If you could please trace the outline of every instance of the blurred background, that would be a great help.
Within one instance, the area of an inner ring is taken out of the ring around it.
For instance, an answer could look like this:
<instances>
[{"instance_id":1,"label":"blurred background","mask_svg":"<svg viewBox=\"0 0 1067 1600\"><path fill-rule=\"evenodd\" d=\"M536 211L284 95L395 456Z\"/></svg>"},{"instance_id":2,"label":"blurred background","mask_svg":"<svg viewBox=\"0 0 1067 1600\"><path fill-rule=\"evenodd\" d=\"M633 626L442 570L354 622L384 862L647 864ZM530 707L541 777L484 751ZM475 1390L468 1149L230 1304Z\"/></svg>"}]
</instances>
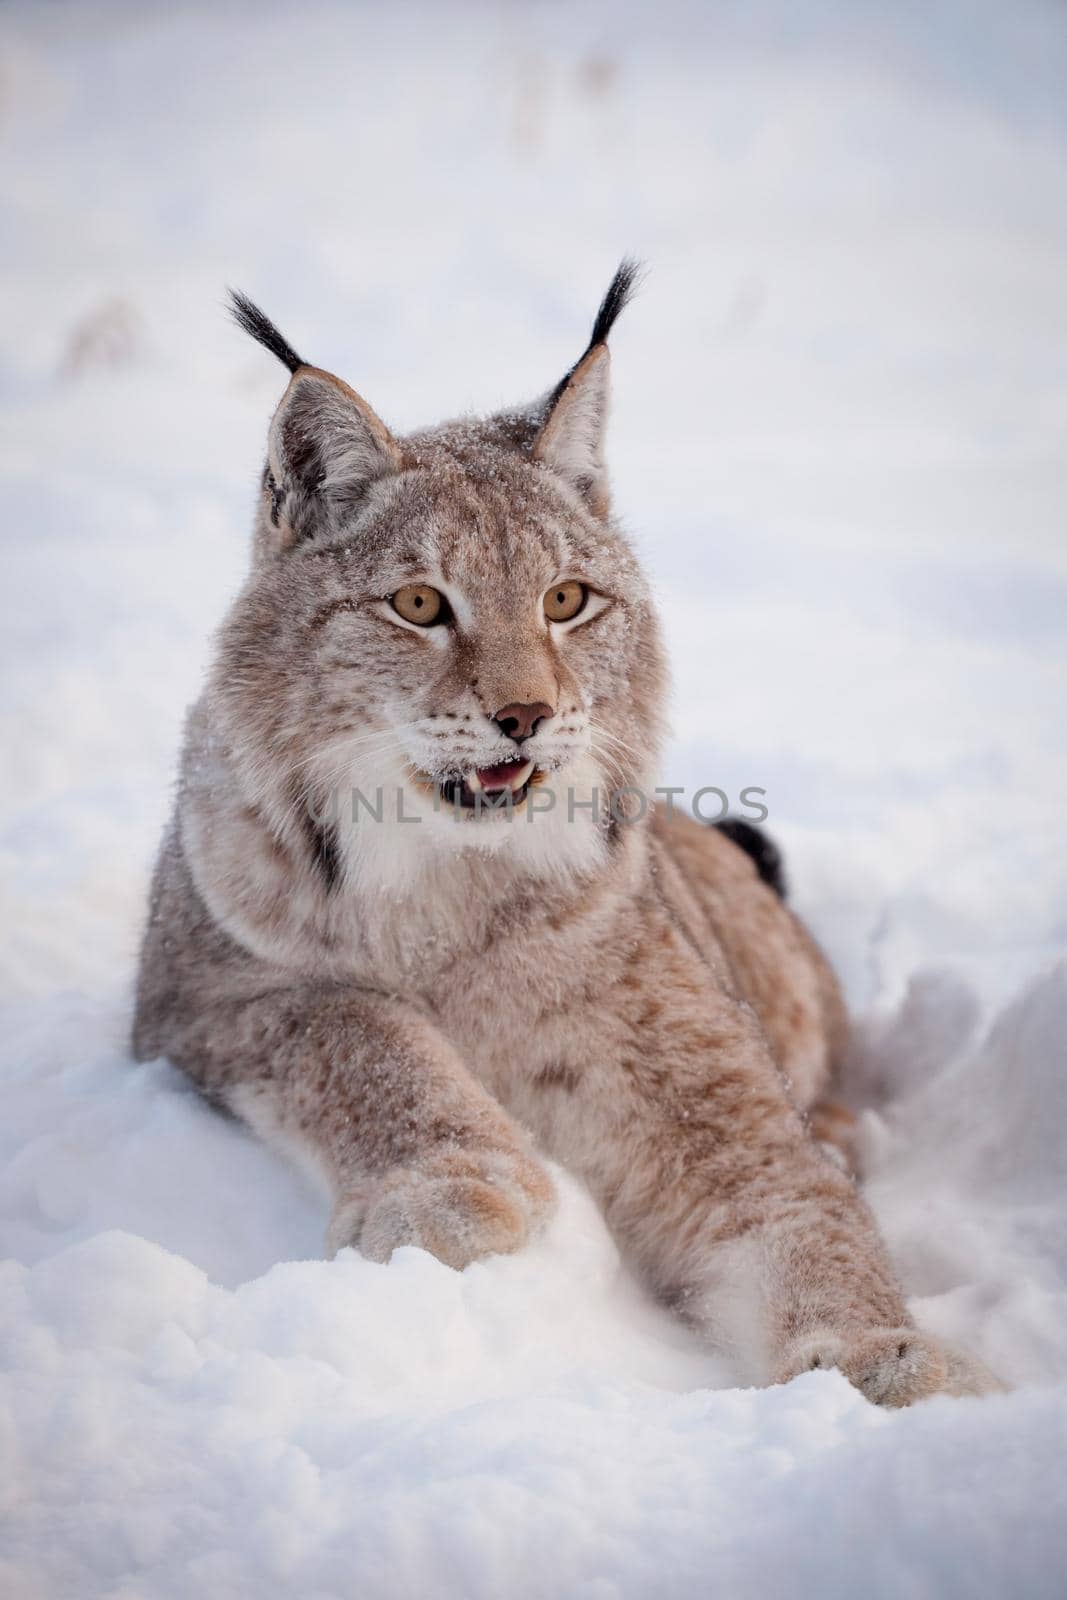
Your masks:
<instances>
[{"instance_id":1,"label":"blurred background","mask_svg":"<svg viewBox=\"0 0 1067 1600\"><path fill-rule=\"evenodd\" d=\"M638 541L660 594L677 675L668 782L762 787L799 896L862 1009L895 999L917 966L954 966L992 1006L1067 947L1067 879L1061 825L1067 784L1067 8L1058 3L559 4L144 4L7 4L0 12L0 407L4 773L0 785L0 983L14 998L129 983L151 860L168 808L181 715L197 690L211 634L244 571L254 487L283 371L228 323L221 302L230 282L259 300L300 350L350 380L397 429L529 397L553 383L582 349L598 299L624 251L648 262L646 285L614 336L615 407L609 448L619 513Z\"/></svg>"}]
</instances>

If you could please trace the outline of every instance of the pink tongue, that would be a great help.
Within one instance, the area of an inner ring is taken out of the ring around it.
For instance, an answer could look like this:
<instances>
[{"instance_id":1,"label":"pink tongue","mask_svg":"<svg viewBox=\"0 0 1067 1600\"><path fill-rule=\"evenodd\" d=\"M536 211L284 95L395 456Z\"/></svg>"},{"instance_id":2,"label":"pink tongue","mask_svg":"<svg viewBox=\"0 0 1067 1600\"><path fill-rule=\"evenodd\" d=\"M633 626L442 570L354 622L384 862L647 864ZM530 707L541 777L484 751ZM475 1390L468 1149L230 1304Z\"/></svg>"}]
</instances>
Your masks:
<instances>
[{"instance_id":1,"label":"pink tongue","mask_svg":"<svg viewBox=\"0 0 1067 1600\"><path fill-rule=\"evenodd\" d=\"M513 787L513 780L526 768L526 763L521 761L503 763L483 769L476 769L477 776L485 790L495 792Z\"/></svg>"}]
</instances>

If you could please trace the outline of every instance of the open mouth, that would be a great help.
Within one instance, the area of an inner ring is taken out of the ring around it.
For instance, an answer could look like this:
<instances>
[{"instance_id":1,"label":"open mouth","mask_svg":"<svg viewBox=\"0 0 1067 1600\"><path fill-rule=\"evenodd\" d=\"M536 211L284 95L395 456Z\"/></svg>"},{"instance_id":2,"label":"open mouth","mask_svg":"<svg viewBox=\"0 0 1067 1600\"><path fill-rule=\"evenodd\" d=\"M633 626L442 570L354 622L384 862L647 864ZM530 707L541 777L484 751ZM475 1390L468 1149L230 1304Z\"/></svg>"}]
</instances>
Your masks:
<instances>
[{"instance_id":1,"label":"open mouth","mask_svg":"<svg viewBox=\"0 0 1067 1600\"><path fill-rule=\"evenodd\" d=\"M531 760L506 762L471 770L459 776L436 780L435 786L439 794L452 806L482 812L512 809L524 803L530 786L539 776Z\"/></svg>"}]
</instances>

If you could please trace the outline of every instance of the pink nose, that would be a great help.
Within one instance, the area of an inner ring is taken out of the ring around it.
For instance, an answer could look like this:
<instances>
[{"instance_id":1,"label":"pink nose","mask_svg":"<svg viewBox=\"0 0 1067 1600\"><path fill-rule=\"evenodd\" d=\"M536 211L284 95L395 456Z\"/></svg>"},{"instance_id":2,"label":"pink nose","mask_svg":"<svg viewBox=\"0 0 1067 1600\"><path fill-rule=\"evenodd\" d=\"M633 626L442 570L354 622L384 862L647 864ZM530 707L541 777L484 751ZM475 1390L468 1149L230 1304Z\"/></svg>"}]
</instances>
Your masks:
<instances>
[{"instance_id":1,"label":"pink nose","mask_svg":"<svg viewBox=\"0 0 1067 1600\"><path fill-rule=\"evenodd\" d=\"M554 714L553 708L544 702L537 702L532 704L512 703L503 707L495 713L493 719L505 735L517 741L521 741L535 734L541 724Z\"/></svg>"}]
</instances>

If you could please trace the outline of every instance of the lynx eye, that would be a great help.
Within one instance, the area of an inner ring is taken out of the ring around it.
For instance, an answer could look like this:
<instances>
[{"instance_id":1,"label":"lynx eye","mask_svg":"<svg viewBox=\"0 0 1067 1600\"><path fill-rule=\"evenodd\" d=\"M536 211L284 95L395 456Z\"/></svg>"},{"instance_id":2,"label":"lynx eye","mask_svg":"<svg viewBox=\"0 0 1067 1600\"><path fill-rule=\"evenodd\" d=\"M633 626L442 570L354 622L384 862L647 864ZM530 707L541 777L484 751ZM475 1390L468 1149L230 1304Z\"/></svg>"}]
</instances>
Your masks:
<instances>
[{"instance_id":1,"label":"lynx eye","mask_svg":"<svg viewBox=\"0 0 1067 1600\"><path fill-rule=\"evenodd\" d=\"M390 598L390 602L398 614L406 621L421 626L430 626L447 620L449 613L448 603L440 591L426 584L409 584L396 591Z\"/></svg>"},{"instance_id":2,"label":"lynx eye","mask_svg":"<svg viewBox=\"0 0 1067 1600\"><path fill-rule=\"evenodd\" d=\"M582 584L572 579L550 587L543 597L543 607L546 618L553 622L563 622L573 619L584 607L587 597L587 588Z\"/></svg>"}]
</instances>

